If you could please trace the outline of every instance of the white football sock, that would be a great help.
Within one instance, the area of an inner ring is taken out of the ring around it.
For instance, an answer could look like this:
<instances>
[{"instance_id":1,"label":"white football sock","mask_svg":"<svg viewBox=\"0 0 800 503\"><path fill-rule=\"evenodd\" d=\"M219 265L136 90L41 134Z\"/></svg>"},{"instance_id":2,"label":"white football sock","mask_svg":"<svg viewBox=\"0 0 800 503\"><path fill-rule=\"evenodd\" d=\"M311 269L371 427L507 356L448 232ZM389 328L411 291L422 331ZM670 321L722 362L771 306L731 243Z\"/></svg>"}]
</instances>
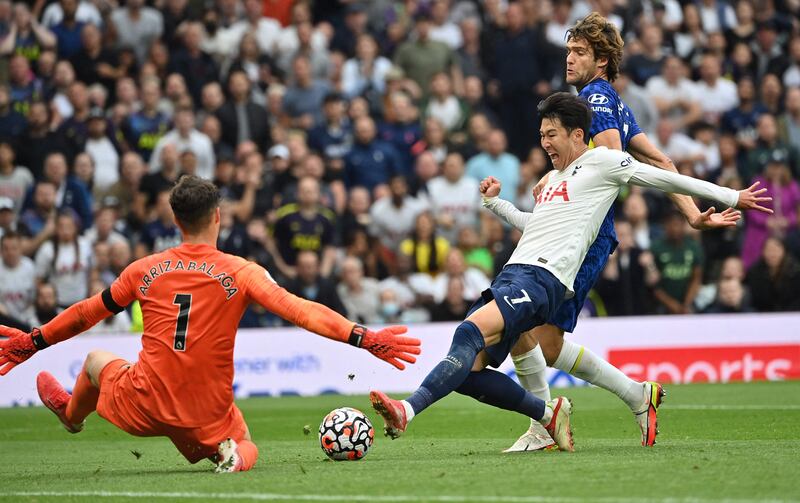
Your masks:
<instances>
[{"instance_id":1,"label":"white football sock","mask_svg":"<svg viewBox=\"0 0 800 503\"><path fill-rule=\"evenodd\" d=\"M544 401L549 401L551 398L550 391L546 376L547 364L539 344L535 348L526 353L516 356L512 356L512 360L514 364L517 376L523 388Z\"/></svg>"},{"instance_id":2,"label":"white football sock","mask_svg":"<svg viewBox=\"0 0 800 503\"><path fill-rule=\"evenodd\" d=\"M405 410L407 423L410 423L413 418L415 415L415 413L410 403L405 400L401 400L401 402Z\"/></svg>"},{"instance_id":3,"label":"white football sock","mask_svg":"<svg viewBox=\"0 0 800 503\"><path fill-rule=\"evenodd\" d=\"M629 378L618 369L586 348L565 339L559 356L555 363L554 367L580 378L590 383L605 389L615 394L625 402L634 412L638 412L642 405L644 397L642 384Z\"/></svg>"}]
</instances>

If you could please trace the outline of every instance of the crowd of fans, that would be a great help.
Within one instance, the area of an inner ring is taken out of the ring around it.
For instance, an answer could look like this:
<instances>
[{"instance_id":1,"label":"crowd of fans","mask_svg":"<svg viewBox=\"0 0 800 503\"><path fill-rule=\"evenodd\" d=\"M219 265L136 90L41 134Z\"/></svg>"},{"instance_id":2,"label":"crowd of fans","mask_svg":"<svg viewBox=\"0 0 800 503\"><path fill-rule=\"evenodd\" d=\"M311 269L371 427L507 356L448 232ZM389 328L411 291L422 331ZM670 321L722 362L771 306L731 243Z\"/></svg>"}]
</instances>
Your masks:
<instances>
[{"instance_id":1,"label":"crowd of fans","mask_svg":"<svg viewBox=\"0 0 800 503\"><path fill-rule=\"evenodd\" d=\"M747 213L737 228L702 233L692 230L664 196L634 187L620 195L617 207L619 245L590 298L587 315L628 315L659 313L774 311L800 309L800 184L800 3L795 0L527 0L370 0L154 0L72 0L21 2L0 1L0 321L24 327L44 323L64 308L108 286L130 261L181 243L168 200L169 187L186 172L214 180L222 193L220 249L260 262L288 289L366 323L459 320L513 251L519 235L482 209L477 182L489 174L502 180L504 197L526 211L533 209L532 187L549 167L538 141L537 102L552 91L565 89L565 31L578 19L595 10L619 27L626 42L624 70L614 84L644 130L684 173L738 189L759 180L772 194L774 215ZM137 306L103 323L100 329L127 330L140 319ZM282 321L253 306L241 326L273 326Z\"/></svg>"}]
</instances>

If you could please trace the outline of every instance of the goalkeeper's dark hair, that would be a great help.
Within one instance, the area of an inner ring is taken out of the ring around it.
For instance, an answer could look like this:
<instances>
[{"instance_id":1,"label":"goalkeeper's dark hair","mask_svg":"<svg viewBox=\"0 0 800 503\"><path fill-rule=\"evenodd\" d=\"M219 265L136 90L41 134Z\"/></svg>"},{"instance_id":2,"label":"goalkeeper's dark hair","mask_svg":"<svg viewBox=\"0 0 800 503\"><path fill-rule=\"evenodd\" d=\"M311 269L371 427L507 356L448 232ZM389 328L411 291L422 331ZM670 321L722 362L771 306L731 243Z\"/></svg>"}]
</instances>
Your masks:
<instances>
[{"instance_id":1,"label":"goalkeeper's dark hair","mask_svg":"<svg viewBox=\"0 0 800 503\"><path fill-rule=\"evenodd\" d=\"M551 95L539 103L537 107L537 111L540 119L558 120L563 127L570 133L574 130L579 129L583 130L584 142L588 144L590 137L589 133L592 119L592 113L586 101L582 98L566 92L559 92Z\"/></svg>"},{"instance_id":2,"label":"goalkeeper's dark hair","mask_svg":"<svg viewBox=\"0 0 800 503\"><path fill-rule=\"evenodd\" d=\"M213 219L214 213L220 202L220 195L216 186L211 182L193 175L182 176L170 193L169 202L174 214L175 218L182 228L189 233L197 233L203 230Z\"/></svg>"}]
</instances>

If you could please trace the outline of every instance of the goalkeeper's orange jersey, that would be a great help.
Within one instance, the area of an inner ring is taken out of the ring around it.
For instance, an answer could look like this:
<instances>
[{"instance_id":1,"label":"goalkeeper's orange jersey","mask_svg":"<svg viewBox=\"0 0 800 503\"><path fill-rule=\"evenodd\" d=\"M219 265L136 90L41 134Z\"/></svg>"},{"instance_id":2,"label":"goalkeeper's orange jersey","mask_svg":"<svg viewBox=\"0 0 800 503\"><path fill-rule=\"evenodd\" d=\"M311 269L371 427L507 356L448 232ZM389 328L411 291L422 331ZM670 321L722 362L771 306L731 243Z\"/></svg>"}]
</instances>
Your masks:
<instances>
[{"instance_id":1,"label":"goalkeeper's orange jersey","mask_svg":"<svg viewBox=\"0 0 800 503\"><path fill-rule=\"evenodd\" d=\"M327 308L296 297L277 285L265 269L240 257L225 254L210 246L201 244L183 244L175 248L140 259L126 268L110 289L113 301L120 306L126 306L136 299L141 303L144 326L139 362L130 369L130 378L119 392L136 394L136 403L148 408L142 411L154 419L173 426L196 427L218 419L227 414L233 401L234 341L239 321L249 303L255 302L293 323L331 338L346 341L354 324Z\"/></svg>"}]
</instances>

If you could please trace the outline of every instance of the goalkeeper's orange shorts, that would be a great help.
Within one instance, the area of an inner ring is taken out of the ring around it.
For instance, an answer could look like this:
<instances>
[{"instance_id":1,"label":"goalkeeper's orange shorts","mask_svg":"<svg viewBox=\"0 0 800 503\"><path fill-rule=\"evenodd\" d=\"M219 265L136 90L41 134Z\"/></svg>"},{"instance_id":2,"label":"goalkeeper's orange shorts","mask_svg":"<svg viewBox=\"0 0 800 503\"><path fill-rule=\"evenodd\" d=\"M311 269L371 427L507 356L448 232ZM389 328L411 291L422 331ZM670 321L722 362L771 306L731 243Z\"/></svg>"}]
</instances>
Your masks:
<instances>
[{"instance_id":1,"label":"goalkeeper's orange shorts","mask_svg":"<svg viewBox=\"0 0 800 503\"><path fill-rule=\"evenodd\" d=\"M100 394L97 406L97 414L129 434L143 437L164 436L169 438L185 458L192 464L204 459L214 457L218 450L218 443L228 438L240 442L248 436L248 429L240 410L233 403L224 418L196 428L183 428L165 424L152 418L147 415L148 405L141 403L129 393L125 392L124 385L131 364L120 358L107 364L100 373Z\"/></svg>"}]
</instances>

